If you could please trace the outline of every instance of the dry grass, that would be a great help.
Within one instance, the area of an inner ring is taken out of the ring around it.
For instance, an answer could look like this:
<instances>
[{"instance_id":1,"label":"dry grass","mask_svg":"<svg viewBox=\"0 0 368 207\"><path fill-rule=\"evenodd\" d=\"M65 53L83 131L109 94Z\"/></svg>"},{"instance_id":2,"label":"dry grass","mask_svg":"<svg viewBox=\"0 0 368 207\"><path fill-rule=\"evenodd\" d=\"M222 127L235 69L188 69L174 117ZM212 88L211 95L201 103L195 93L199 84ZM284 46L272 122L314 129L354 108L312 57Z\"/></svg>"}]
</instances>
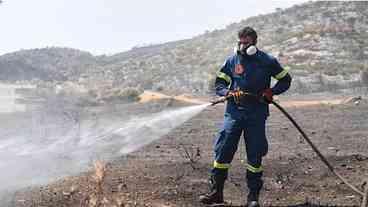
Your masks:
<instances>
[{"instance_id":1,"label":"dry grass","mask_svg":"<svg viewBox=\"0 0 368 207\"><path fill-rule=\"evenodd\" d=\"M93 163L94 171L95 172L91 175L93 183L92 181L92 184L91 182L89 188L94 190L90 194L86 196L86 197L82 202L80 206L83 207L97 207L104 206L103 203L105 203L106 198L104 195L103 187L104 181L106 174L106 163L100 160L98 160Z\"/></svg>"},{"instance_id":2,"label":"dry grass","mask_svg":"<svg viewBox=\"0 0 368 207\"><path fill-rule=\"evenodd\" d=\"M96 183L100 185L102 184L106 174L106 164L102 161L98 160L94 162L94 166L95 174L94 173L93 177Z\"/></svg>"}]
</instances>

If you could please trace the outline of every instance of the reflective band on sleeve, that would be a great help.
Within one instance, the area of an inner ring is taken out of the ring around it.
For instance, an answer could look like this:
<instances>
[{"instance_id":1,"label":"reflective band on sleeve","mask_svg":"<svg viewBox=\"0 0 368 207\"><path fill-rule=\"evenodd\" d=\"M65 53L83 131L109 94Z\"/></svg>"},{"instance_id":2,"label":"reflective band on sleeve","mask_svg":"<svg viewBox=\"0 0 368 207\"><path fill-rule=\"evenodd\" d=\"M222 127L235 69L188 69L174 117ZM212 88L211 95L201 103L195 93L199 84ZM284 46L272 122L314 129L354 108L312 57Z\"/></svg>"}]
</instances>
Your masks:
<instances>
[{"instance_id":1,"label":"reflective band on sleeve","mask_svg":"<svg viewBox=\"0 0 368 207\"><path fill-rule=\"evenodd\" d=\"M217 74L217 77L223 79L230 84L231 82L231 77L224 73L220 71L219 71L215 74Z\"/></svg>"},{"instance_id":2,"label":"reflective band on sleeve","mask_svg":"<svg viewBox=\"0 0 368 207\"><path fill-rule=\"evenodd\" d=\"M274 78L278 80L279 80L286 76L288 72L288 70L284 69L284 70L277 74Z\"/></svg>"},{"instance_id":3,"label":"reflective band on sleeve","mask_svg":"<svg viewBox=\"0 0 368 207\"><path fill-rule=\"evenodd\" d=\"M259 173L263 171L263 170L262 166L258 167L259 168L254 167L249 164L247 164L247 170L248 170L254 173Z\"/></svg>"},{"instance_id":4,"label":"reflective band on sleeve","mask_svg":"<svg viewBox=\"0 0 368 207\"><path fill-rule=\"evenodd\" d=\"M231 165L229 164L223 163L219 163L216 161L214 161L213 166L214 168L223 169L229 169Z\"/></svg>"}]
</instances>

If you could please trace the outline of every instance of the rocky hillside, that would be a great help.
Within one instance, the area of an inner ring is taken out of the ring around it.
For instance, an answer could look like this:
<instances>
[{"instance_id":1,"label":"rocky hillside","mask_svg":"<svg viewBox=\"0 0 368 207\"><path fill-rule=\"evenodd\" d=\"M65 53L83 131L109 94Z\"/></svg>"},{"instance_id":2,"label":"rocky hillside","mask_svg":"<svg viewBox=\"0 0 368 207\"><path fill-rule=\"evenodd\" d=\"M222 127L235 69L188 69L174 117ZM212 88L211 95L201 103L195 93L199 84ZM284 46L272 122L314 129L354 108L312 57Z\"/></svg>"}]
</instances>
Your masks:
<instances>
[{"instance_id":1,"label":"rocky hillside","mask_svg":"<svg viewBox=\"0 0 368 207\"><path fill-rule=\"evenodd\" d=\"M191 39L138 48L111 56L93 56L88 53L70 49L52 48L23 51L5 55L0 57L0 80L13 80L37 78L44 80L68 80L75 81L81 78L90 82L107 81L114 85L122 86L139 87L144 89L163 90L174 93L178 92L205 93L209 91L213 82L215 72L227 56L232 53L236 40L237 31L244 26L248 25L254 27L259 33L259 47L279 58L283 65L290 67L294 77L304 77L310 74L327 75L341 77L336 79L351 79L353 75L365 70L368 64L368 2L310 2L283 10L279 9L273 13L254 17L229 25L225 29L206 32Z\"/></svg>"},{"instance_id":2,"label":"rocky hillside","mask_svg":"<svg viewBox=\"0 0 368 207\"><path fill-rule=\"evenodd\" d=\"M0 80L28 80L37 79L49 81L52 80L57 80L61 81L75 78L83 72L87 72L98 64L100 60L89 53L69 48L45 48L41 49L24 50L0 56Z\"/></svg>"}]
</instances>

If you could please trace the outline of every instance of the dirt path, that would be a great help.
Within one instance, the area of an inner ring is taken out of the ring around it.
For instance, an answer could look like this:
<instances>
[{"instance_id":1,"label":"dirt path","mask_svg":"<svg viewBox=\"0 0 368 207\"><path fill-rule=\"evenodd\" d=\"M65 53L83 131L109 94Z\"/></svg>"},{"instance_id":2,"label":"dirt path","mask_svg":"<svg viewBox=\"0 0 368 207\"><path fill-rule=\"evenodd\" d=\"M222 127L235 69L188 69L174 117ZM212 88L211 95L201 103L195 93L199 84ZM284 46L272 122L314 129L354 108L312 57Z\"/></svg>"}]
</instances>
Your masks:
<instances>
[{"instance_id":1,"label":"dirt path","mask_svg":"<svg viewBox=\"0 0 368 207\"><path fill-rule=\"evenodd\" d=\"M304 100L286 100L281 102L282 106L287 107L303 107L321 105L337 105L347 103L353 103L357 101L355 101L357 98L358 104L361 100L360 97L350 97L346 98L347 97L343 98L316 99ZM166 95L162 93L151 91L146 91L139 96L140 100L139 102L142 103L146 103L152 101L166 99L170 99L183 102L194 104L201 104L206 103L206 99L209 99L207 98L196 98L189 95L184 95L172 96Z\"/></svg>"},{"instance_id":2,"label":"dirt path","mask_svg":"<svg viewBox=\"0 0 368 207\"><path fill-rule=\"evenodd\" d=\"M92 177L93 171L74 177L67 178L46 186L19 191L13 199L14 206L82 206L83 202L90 201L87 206L92 206L97 194L102 196L106 206L201 206L197 201L199 195L207 190L207 179L212 159L212 145L214 136L222 122L223 112L223 104L215 107L210 107L161 139L127 156L119 158L107 165L106 172L101 191L99 191L95 181ZM331 205L360 205L360 199L330 173L283 115L272 107L267 129L267 134L270 145L270 151L265 160L265 188L262 194L263 205L284 206L304 203L308 198L314 202ZM329 104L310 101L282 103L300 124L322 152L333 164L340 173L357 186L361 184L364 177L368 177L368 112L368 104L360 104L336 105L337 100ZM225 196L235 207L244 204L247 191L245 185L244 148L241 143L232 165L229 181L226 185Z\"/></svg>"}]
</instances>

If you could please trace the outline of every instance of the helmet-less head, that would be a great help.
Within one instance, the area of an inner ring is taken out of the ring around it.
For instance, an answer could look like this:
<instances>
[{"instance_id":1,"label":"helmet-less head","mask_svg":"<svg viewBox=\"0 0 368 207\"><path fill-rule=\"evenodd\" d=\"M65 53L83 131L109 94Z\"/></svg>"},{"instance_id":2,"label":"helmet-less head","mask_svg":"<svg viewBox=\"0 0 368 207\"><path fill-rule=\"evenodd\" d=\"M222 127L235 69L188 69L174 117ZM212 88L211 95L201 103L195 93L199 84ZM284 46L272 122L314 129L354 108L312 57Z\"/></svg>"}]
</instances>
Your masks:
<instances>
[{"instance_id":1,"label":"helmet-less head","mask_svg":"<svg viewBox=\"0 0 368 207\"><path fill-rule=\"evenodd\" d=\"M237 49L238 53L239 53L244 56L251 56L255 54L256 54L257 50L256 43L257 45L257 34L255 30L253 28L249 27L245 27L238 32L238 42Z\"/></svg>"}]
</instances>

